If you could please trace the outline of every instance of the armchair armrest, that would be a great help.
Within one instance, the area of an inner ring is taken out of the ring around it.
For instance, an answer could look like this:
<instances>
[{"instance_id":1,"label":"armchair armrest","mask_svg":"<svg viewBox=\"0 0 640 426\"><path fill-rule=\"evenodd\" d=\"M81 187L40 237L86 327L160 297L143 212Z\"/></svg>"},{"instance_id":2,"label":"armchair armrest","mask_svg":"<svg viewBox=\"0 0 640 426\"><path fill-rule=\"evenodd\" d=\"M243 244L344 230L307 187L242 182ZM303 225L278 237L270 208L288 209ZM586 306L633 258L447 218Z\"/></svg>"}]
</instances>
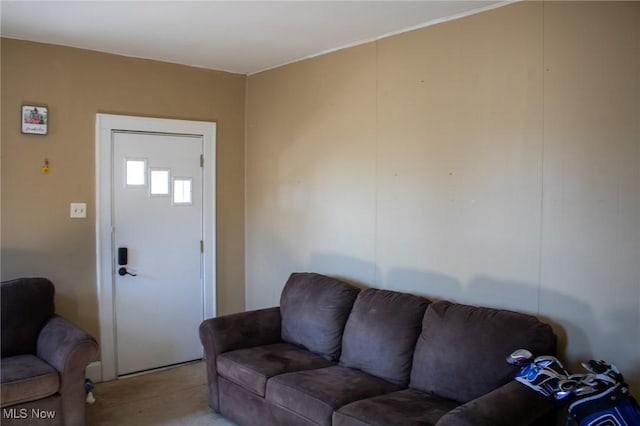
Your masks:
<instances>
[{"instance_id":1,"label":"armchair armrest","mask_svg":"<svg viewBox=\"0 0 640 426\"><path fill-rule=\"evenodd\" d=\"M554 407L553 403L542 395L530 389L515 381L511 381L489 393L466 403L452 410L446 414L437 422L436 426L505 426L528 425L533 423L539 418L552 411Z\"/></svg>"},{"instance_id":2,"label":"armchair armrest","mask_svg":"<svg viewBox=\"0 0 640 426\"><path fill-rule=\"evenodd\" d=\"M281 342L280 332L281 324L280 307L270 308L250 311L227 315L209 319L202 322L199 328L200 339L204 348L209 390L209 404L215 411L219 411L217 363L217 355L224 352L256 346Z\"/></svg>"},{"instance_id":3,"label":"armchair armrest","mask_svg":"<svg viewBox=\"0 0 640 426\"><path fill-rule=\"evenodd\" d=\"M37 356L56 368L60 374L60 393L62 397L62 415L66 425L85 424L85 403L86 393L84 384L85 380L85 370L88 364L97 359L98 345L95 339L78 327L61 317L54 315L44 326L38 335L37 344Z\"/></svg>"},{"instance_id":4,"label":"armchair armrest","mask_svg":"<svg viewBox=\"0 0 640 426\"><path fill-rule=\"evenodd\" d=\"M44 326L40 331L37 342L37 356L53 366L61 373L65 373L78 368L82 370L82 374L84 374L84 370L88 364L96 359L98 348L96 340L91 336L78 327L58 315L54 315Z\"/></svg>"}]
</instances>

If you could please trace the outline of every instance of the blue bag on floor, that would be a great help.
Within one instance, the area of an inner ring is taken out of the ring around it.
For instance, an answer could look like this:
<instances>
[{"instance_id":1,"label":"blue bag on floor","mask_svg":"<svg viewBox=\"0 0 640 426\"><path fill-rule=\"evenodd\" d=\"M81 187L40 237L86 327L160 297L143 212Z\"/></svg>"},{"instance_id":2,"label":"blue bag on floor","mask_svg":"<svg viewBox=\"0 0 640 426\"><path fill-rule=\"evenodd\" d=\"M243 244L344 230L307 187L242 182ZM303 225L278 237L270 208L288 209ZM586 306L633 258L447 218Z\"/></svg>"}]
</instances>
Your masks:
<instances>
[{"instance_id":1,"label":"blue bag on floor","mask_svg":"<svg viewBox=\"0 0 640 426\"><path fill-rule=\"evenodd\" d=\"M581 365L590 373L581 376L581 379L577 382L573 392L576 396L568 406L568 413L567 426L572 419L580 426L640 426L640 406L629 392L627 383L615 365L610 365L603 361L596 361L592 360Z\"/></svg>"},{"instance_id":2,"label":"blue bag on floor","mask_svg":"<svg viewBox=\"0 0 640 426\"><path fill-rule=\"evenodd\" d=\"M564 426L569 426L573 422L579 426L640 426L640 407L637 402L629 392L628 385L615 365L608 364L603 361L596 361L592 360L581 365L589 372L585 374L569 374L554 356L541 356L534 358L531 352L524 349L518 349L507 358L507 362L512 365L522 366L516 375L515 380L548 397L555 399L557 403L569 401L567 420Z\"/></svg>"},{"instance_id":3,"label":"blue bag on floor","mask_svg":"<svg viewBox=\"0 0 640 426\"><path fill-rule=\"evenodd\" d=\"M634 398L630 395L625 387L616 385L585 396L574 400L568 407L568 413L569 417L567 424L573 419L580 426L640 426L640 409Z\"/></svg>"}]
</instances>

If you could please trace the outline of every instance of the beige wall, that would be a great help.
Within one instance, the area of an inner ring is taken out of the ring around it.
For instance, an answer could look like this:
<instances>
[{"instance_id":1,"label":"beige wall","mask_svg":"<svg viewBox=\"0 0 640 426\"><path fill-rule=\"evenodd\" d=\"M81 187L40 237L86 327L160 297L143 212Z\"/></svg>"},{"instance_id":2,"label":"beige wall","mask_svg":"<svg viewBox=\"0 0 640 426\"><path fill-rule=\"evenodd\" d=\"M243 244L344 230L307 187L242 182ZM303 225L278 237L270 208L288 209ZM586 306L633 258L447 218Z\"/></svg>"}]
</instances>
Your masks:
<instances>
[{"instance_id":1,"label":"beige wall","mask_svg":"<svg viewBox=\"0 0 640 426\"><path fill-rule=\"evenodd\" d=\"M578 372L577 362L592 357L617 363L635 388L640 387L640 101L640 2L523 2L250 76L248 80L246 177L247 181L246 305L248 309L275 305L287 276L292 271L318 271L366 285L533 313L552 323L559 336L563 358Z\"/></svg>"},{"instance_id":2,"label":"beige wall","mask_svg":"<svg viewBox=\"0 0 640 426\"><path fill-rule=\"evenodd\" d=\"M95 198L94 129L96 112L217 121L218 309L220 314L242 310L246 292L246 309L275 305L287 276L293 271L318 271L365 285L530 312L555 324L565 357L575 369L576 362L593 356L616 362L637 389L640 385L640 30L640 2L524 2L282 67L249 77L30 42L2 39L1 166L2 190L2 280L24 275L44 275L56 282L58 311L98 336L95 266ZM50 135L43 137L19 134L19 108L22 102L46 103L51 111ZM70 201L87 201L90 210L87 220L68 219ZM44 176L39 170L45 157L51 162L51 174Z\"/></svg>"},{"instance_id":3,"label":"beige wall","mask_svg":"<svg viewBox=\"0 0 640 426\"><path fill-rule=\"evenodd\" d=\"M37 43L2 39L2 238L2 280L23 276L48 276L57 286L57 310L98 337L98 323L95 258L95 113L100 112L217 122L217 256L218 313L223 314L244 309L244 150L245 76ZM20 135L19 114L21 103L48 104L50 117L49 136ZM87 220L69 218L69 205L72 201L88 203ZM50 160L51 173L44 176L39 169L46 157Z\"/></svg>"}]
</instances>

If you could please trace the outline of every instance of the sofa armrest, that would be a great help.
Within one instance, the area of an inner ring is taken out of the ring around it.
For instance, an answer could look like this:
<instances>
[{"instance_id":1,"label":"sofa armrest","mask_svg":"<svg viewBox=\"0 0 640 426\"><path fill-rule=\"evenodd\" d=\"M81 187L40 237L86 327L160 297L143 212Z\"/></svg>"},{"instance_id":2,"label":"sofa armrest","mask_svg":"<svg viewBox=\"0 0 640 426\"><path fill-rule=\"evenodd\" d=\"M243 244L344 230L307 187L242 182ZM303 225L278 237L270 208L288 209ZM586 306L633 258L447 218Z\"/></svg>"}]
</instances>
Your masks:
<instances>
[{"instance_id":1,"label":"sofa armrest","mask_svg":"<svg viewBox=\"0 0 640 426\"><path fill-rule=\"evenodd\" d=\"M199 329L201 341L207 355L215 355L233 350L281 342L280 331L280 307L270 308L250 311L227 315L209 319L202 322Z\"/></svg>"},{"instance_id":2,"label":"sofa armrest","mask_svg":"<svg viewBox=\"0 0 640 426\"><path fill-rule=\"evenodd\" d=\"M85 401L86 397L85 384L85 370L88 364L97 359L98 345L95 339L78 327L61 317L54 315L44 326L39 333L37 343L37 356L56 368L60 374L60 390L62 409L62 414L65 424L71 425L84 424L85 420Z\"/></svg>"},{"instance_id":3,"label":"sofa armrest","mask_svg":"<svg viewBox=\"0 0 640 426\"><path fill-rule=\"evenodd\" d=\"M199 328L200 339L204 349L209 391L209 406L219 413L218 381L217 368L217 355L229 351L263 345L281 342L281 319L279 307L273 307L227 315L209 319L202 322Z\"/></svg>"},{"instance_id":4,"label":"sofa armrest","mask_svg":"<svg viewBox=\"0 0 640 426\"><path fill-rule=\"evenodd\" d=\"M489 393L466 403L452 410L446 414L437 422L436 426L506 426L529 425L533 423L539 418L551 412L554 407L553 402L548 399L541 394L515 381L511 381Z\"/></svg>"}]
</instances>

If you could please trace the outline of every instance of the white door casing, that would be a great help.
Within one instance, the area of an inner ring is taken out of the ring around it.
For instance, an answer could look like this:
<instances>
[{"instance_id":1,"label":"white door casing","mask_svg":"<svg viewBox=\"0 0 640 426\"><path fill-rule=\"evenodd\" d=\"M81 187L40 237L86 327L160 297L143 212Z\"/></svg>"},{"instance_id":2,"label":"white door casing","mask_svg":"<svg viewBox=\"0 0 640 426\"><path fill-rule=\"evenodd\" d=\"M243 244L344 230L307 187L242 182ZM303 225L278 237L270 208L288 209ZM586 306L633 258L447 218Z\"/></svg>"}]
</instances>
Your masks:
<instances>
[{"instance_id":1,"label":"white door casing","mask_svg":"<svg viewBox=\"0 0 640 426\"><path fill-rule=\"evenodd\" d=\"M207 318L215 316L216 299L215 282L215 123L162 119L104 114L97 114L96 119L96 234L97 256L97 277L100 329L102 380L108 380L118 377L118 356L116 318L117 295L116 291L121 284L134 284L137 277L127 276L121 277L116 274L118 268L115 256L116 242L122 245L123 241L117 241L113 226L115 218L114 192L116 188L111 187L119 180L114 174L115 169L122 170L120 166L114 167L116 142L121 147L126 141L127 135L143 134L159 136L164 135L170 139L196 140L201 141L201 146L204 153L204 166L202 170L202 218L201 229L204 246L201 269L203 285L200 292L204 303L197 315ZM135 267L144 268L144 266L134 264L136 255L132 254L128 268L135 274ZM126 367L121 373L137 368L133 362L134 367ZM173 313L169 311L164 313L169 319ZM130 337L121 335L119 339L124 340ZM156 362L163 362L171 358L167 358ZM126 287L127 291L136 287ZM192 325L197 321L191 318ZM182 205L174 208L181 209ZM197 335L197 329L193 332Z\"/></svg>"}]
</instances>

